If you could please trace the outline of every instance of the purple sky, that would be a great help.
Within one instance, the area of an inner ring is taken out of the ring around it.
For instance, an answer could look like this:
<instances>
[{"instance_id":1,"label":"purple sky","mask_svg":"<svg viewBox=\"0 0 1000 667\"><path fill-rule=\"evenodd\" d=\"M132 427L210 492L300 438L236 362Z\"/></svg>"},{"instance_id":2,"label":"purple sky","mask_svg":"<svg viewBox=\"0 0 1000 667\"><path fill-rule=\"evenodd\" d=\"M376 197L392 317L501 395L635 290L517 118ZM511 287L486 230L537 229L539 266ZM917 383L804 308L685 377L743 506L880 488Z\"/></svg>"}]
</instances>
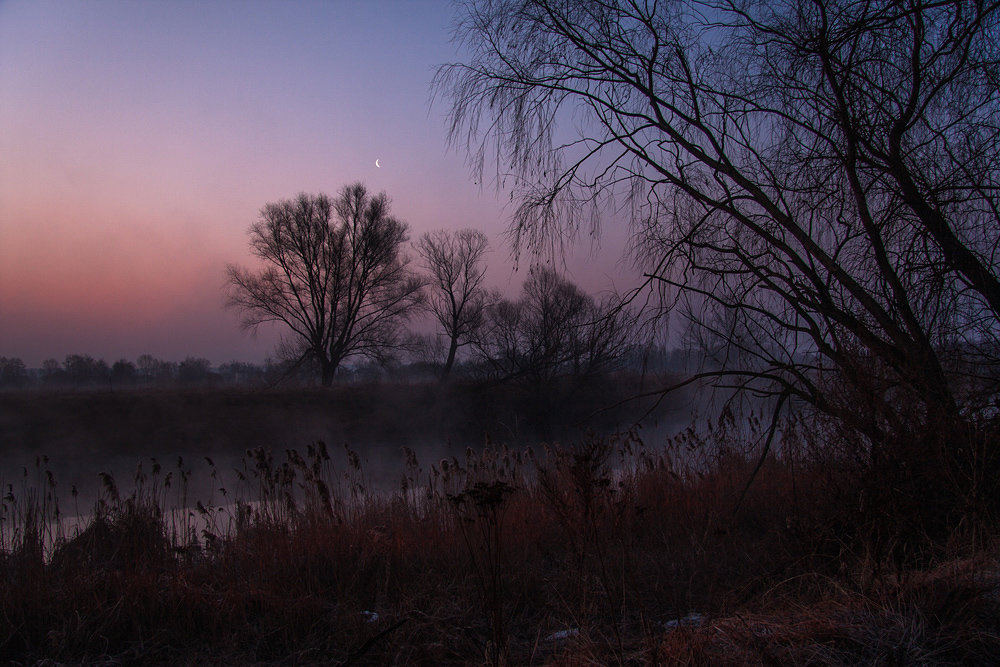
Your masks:
<instances>
[{"instance_id":1,"label":"purple sky","mask_svg":"<svg viewBox=\"0 0 1000 667\"><path fill-rule=\"evenodd\" d=\"M273 350L274 333L251 338L239 330L237 314L223 309L225 263L249 264L246 230L264 204L302 191L336 193L344 184L359 181L392 197L394 214L410 224L412 239L430 229L476 227L491 238L489 284L514 294L527 268L515 273L502 234L508 219L508 193L473 181L462 150L445 145L445 102L431 107L429 84L436 65L461 58L449 40L452 9L449 2L168 2L1 0L0 5L0 356L18 356L31 366L72 353L86 353L112 361L148 353L167 360L199 355L218 363L234 359L260 361ZM586 242L566 261L569 275L591 293L632 284L618 262L622 242L608 231L597 255Z\"/></svg>"}]
</instances>

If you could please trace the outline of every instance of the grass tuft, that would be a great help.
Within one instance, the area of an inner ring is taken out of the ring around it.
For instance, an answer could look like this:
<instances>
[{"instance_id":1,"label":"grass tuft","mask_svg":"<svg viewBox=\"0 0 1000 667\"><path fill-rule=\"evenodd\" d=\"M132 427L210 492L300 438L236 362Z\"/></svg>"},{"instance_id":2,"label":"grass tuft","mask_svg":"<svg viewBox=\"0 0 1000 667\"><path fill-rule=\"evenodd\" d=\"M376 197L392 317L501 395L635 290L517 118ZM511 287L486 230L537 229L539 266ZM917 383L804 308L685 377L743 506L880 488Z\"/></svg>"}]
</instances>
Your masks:
<instances>
[{"instance_id":1,"label":"grass tuft","mask_svg":"<svg viewBox=\"0 0 1000 667\"><path fill-rule=\"evenodd\" d=\"M409 450L395 490L370 491L359 455L348 449L343 469L335 467L325 444L317 441L302 451L248 450L229 487L210 457L201 462L178 461L171 471L155 460L137 468L129 489L105 475L102 494L90 512L70 521L59 512L55 481L40 458L34 476L6 486L0 525L0 659L19 662L280 663L313 664L691 664L1000 664L1000 570L995 527L984 521L971 539L925 540L921 558L901 561L883 548L869 548L870 522L853 533L843 528L858 509L843 502L856 478L834 450L823 451L791 425L771 453L760 456L760 423L725 414L708 429L690 429L662 446L648 447L638 431L522 450L494 445L427 464ZM192 468L204 464L216 485L210 498L188 497Z\"/></svg>"}]
</instances>

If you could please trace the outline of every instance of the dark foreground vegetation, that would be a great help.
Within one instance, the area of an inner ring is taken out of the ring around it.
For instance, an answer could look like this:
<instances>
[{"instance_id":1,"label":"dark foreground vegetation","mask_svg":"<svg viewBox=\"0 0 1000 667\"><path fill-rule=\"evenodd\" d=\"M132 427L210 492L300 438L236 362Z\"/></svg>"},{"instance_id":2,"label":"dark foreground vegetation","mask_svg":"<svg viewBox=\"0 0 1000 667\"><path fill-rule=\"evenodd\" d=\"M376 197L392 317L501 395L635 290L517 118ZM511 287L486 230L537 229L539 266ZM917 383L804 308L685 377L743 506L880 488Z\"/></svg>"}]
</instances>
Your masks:
<instances>
[{"instance_id":1,"label":"dark foreground vegetation","mask_svg":"<svg viewBox=\"0 0 1000 667\"><path fill-rule=\"evenodd\" d=\"M663 446L647 447L641 431L522 450L496 446L430 462L408 449L400 483L391 491L371 492L357 454L348 450L344 467L321 442L300 451L249 450L237 472L217 469L211 459L198 462L220 485L209 499L187 497L191 465L143 461L130 484L105 476L102 497L79 523L57 520L56 490L43 459L29 482L5 489L0 568L0 659L28 664L48 660L77 663L468 664L820 664L997 664L1000 660L1000 566L993 522L985 515L943 532L911 519L932 516L947 480L879 472L831 428L814 421L788 422L766 456L759 458L768 425L726 410L710 424L685 431Z\"/></svg>"}]
</instances>

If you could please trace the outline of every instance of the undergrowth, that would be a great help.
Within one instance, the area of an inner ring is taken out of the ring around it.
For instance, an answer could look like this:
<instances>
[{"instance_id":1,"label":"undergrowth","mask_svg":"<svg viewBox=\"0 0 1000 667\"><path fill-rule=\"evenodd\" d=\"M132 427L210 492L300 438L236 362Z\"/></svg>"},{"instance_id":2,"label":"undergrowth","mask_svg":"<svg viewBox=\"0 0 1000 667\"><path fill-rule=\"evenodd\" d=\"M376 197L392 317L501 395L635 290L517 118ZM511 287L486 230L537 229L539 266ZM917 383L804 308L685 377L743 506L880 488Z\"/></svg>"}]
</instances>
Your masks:
<instances>
[{"instance_id":1,"label":"undergrowth","mask_svg":"<svg viewBox=\"0 0 1000 667\"><path fill-rule=\"evenodd\" d=\"M188 498L191 461L143 462L125 494L111 476L104 476L102 496L91 510L66 517L44 458L19 481L6 484L0 521L0 659L26 664L41 662L349 664L819 664L1000 664L1000 563L982 525L974 543L930 543L918 561L889 557L871 546L871 521L861 533L844 528L861 506L851 500L852 467L834 451L819 449L796 424L787 424L770 452L760 452L761 424L725 413L708 428L686 430L665 445L647 446L638 431L521 451L491 444L459 457L423 463L409 450L398 488L388 493L369 490L359 455L348 449L345 468L336 470L322 441L277 456L267 449L250 449L238 470L218 471L210 458L199 462L217 484L210 498Z\"/></svg>"}]
</instances>

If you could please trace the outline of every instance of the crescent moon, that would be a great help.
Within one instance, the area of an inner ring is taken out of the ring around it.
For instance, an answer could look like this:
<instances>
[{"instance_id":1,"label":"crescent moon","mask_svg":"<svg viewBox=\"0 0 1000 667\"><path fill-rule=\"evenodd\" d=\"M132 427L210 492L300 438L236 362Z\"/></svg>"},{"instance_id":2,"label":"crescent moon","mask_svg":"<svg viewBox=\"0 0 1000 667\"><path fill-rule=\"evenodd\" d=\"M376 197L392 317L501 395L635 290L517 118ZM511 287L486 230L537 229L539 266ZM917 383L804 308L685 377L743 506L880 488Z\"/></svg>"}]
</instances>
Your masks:
<instances>
[{"instance_id":1,"label":"crescent moon","mask_svg":"<svg viewBox=\"0 0 1000 667\"><path fill-rule=\"evenodd\" d=\"M381 166L379 163L379 159L376 159L375 164L375 165L377 168L381 168Z\"/></svg>"}]
</instances>

